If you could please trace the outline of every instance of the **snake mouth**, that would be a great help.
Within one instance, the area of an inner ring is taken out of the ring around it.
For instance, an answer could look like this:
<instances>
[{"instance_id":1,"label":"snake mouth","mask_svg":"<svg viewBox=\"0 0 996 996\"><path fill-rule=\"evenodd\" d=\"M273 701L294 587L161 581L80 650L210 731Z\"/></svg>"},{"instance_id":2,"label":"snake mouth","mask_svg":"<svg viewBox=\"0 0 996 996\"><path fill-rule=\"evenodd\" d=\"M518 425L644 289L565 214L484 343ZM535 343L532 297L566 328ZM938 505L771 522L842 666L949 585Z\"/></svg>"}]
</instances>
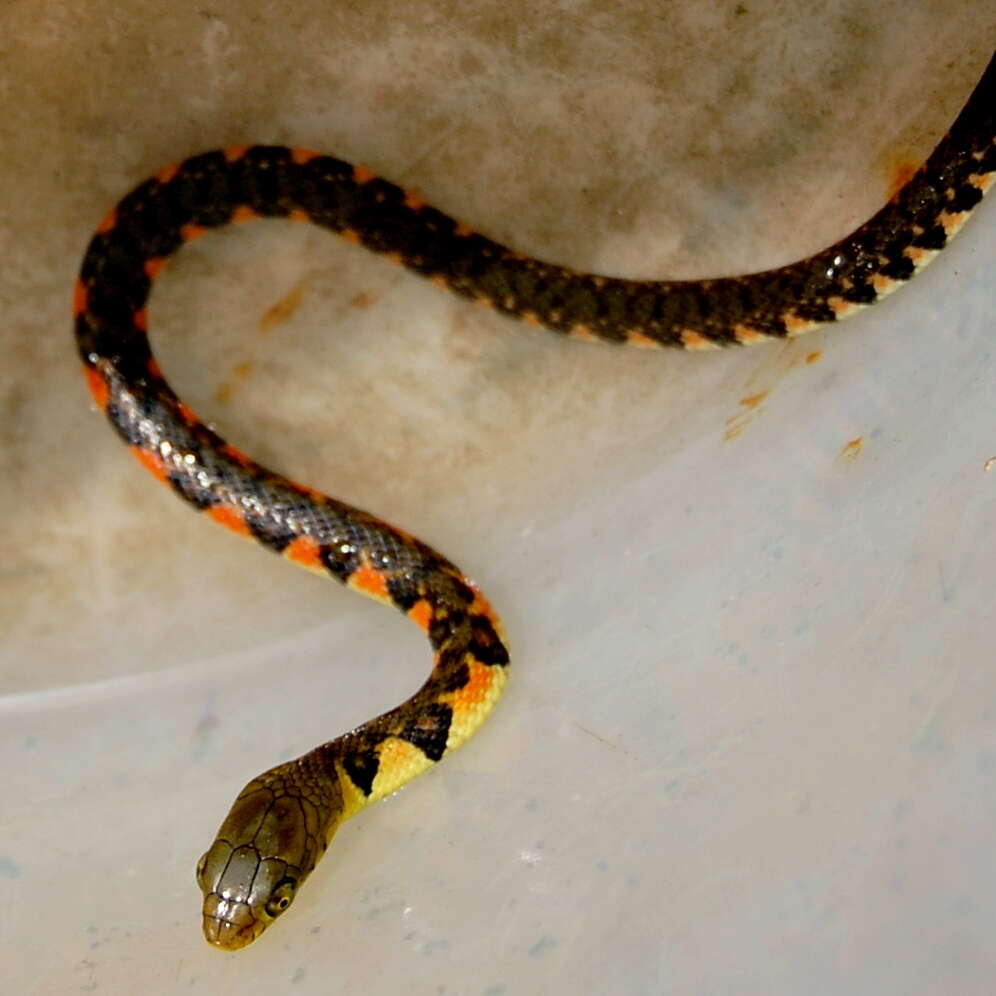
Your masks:
<instances>
[{"instance_id":1,"label":"snake mouth","mask_svg":"<svg viewBox=\"0 0 996 996\"><path fill-rule=\"evenodd\" d=\"M254 930L253 925L243 926L220 918L203 916L203 931L205 938L212 946L225 950L233 951L243 948L252 942L258 935L258 931Z\"/></svg>"},{"instance_id":2,"label":"snake mouth","mask_svg":"<svg viewBox=\"0 0 996 996\"><path fill-rule=\"evenodd\" d=\"M262 925L253 915L247 903L226 900L213 894L206 898L202 917L204 938L213 946L225 950L233 951L243 948L252 942L262 932Z\"/></svg>"}]
</instances>

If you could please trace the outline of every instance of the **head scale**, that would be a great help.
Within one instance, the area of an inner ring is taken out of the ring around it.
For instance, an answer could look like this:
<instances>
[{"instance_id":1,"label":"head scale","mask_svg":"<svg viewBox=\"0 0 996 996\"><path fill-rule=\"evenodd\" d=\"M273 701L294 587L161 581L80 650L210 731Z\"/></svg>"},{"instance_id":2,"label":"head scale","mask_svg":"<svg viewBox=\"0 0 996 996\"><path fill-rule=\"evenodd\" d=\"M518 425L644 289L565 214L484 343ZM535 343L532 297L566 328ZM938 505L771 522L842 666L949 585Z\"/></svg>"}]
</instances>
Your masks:
<instances>
[{"instance_id":1,"label":"head scale","mask_svg":"<svg viewBox=\"0 0 996 996\"><path fill-rule=\"evenodd\" d=\"M208 943L227 950L236 950L252 942L290 906L299 887L312 871L341 819L341 805L308 791L310 786L301 782L300 762L290 762L254 778L238 796L210 847L197 864L197 882L203 893L203 930Z\"/></svg>"}]
</instances>

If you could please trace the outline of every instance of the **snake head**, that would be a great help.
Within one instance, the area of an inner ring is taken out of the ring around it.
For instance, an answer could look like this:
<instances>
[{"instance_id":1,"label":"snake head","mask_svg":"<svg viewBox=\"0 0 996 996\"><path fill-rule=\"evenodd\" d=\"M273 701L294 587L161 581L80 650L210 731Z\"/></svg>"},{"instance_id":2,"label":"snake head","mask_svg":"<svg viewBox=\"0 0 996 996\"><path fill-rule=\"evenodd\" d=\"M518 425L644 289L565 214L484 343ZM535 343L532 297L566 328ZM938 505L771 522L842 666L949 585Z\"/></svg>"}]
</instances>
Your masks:
<instances>
[{"instance_id":1,"label":"snake head","mask_svg":"<svg viewBox=\"0 0 996 996\"><path fill-rule=\"evenodd\" d=\"M237 950L252 942L276 919L289 908L299 888L324 851L338 821L325 799L313 794L295 766L299 762L290 762L253 779L238 796L210 847L197 864L196 878L203 895L203 931L208 943L226 950Z\"/></svg>"}]
</instances>

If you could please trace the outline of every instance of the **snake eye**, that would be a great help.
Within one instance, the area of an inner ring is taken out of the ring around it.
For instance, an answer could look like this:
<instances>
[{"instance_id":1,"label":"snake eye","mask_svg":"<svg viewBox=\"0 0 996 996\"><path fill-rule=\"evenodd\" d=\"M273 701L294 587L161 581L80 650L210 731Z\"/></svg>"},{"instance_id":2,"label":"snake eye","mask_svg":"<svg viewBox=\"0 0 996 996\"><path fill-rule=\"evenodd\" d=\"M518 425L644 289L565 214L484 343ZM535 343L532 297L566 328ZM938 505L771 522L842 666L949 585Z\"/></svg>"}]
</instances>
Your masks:
<instances>
[{"instance_id":1,"label":"snake eye","mask_svg":"<svg viewBox=\"0 0 996 996\"><path fill-rule=\"evenodd\" d=\"M285 878L278 883L271 894L265 905L266 912L270 917L276 918L289 907L292 901L296 887L296 880L289 878Z\"/></svg>"}]
</instances>

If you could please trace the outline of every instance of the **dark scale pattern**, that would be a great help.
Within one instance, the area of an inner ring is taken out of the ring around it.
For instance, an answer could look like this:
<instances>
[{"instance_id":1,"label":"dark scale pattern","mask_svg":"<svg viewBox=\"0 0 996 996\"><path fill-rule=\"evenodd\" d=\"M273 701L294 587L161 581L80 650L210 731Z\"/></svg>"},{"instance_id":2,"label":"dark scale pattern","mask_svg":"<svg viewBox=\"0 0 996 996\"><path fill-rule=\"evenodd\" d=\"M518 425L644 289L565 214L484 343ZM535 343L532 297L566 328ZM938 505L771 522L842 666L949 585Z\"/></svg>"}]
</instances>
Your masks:
<instances>
[{"instance_id":1,"label":"dark scale pattern","mask_svg":"<svg viewBox=\"0 0 996 996\"><path fill-rule=\"evenodd\" d=\"M389 794L467 739L483 721L501 692L509 659L497 618L472 584L444 556L373 516L287 480L238 452L189 412L162 377L147 342L145 307L155 277L170 254L205 230L261 215L311 221L390 258L458 294L561 333L622 343L699 348L796 334L881 298L943 247L988 186L996 170L993 117L996 106L996 59L950 131L927 162L875 217L833 247L790 266L746 276L693 282L635 281L580 273L521 255L486 238L361 167L301 149L261 146L230 148L195 156L140 184L101 222L85 253L74 298L76 339L93 395L118 433L145 465L193 507L277 553L328 575L407 614L427 634L436 656L427 682L406 702L350 732L252 780L236 801L199 868L205 933L210 942L230 949L253 940L286 906L341 822L368 802Z\"/></svg>"},{"instance_id":2,"label":"dark scale pattern","mask_svg":"<svg viewBox=\"0 0 996 996\"><path fill-rule=\"evenodd\" d=\"M345 751L342 761L343 767L349 777L365 796L369 796L372 791L373 783L379 768L379 762L376 752L373 748L365 748L357 751L349 750Z\"/></svg>"},{"instance_id":3,"label":"dark scale pattern","mask_svg":"<svg viewBox=\"0 0 996 996\"><path fill-rule=\"evenodd\" d=\"M431 761L439 761L445 752L452 718L452 710L448 705L436 702L428 704L421 712L412 715L399 736L420 749Z\"/></svg>"}]
</instances>

